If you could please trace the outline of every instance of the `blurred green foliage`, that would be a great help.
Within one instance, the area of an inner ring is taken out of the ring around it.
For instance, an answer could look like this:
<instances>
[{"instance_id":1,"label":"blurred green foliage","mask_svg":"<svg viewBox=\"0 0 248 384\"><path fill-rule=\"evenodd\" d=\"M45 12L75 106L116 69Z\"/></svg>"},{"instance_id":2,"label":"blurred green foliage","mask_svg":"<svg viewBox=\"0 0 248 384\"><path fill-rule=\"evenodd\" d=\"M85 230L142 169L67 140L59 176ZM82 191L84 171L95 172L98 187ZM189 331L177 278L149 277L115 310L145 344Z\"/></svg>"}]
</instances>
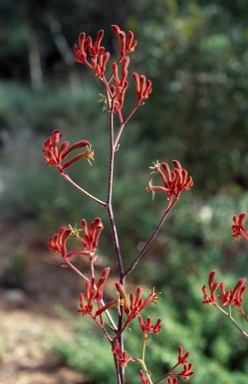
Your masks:
<instances>
[{"instance_id":1,"label":"blurred green foliage","mask_svg":"<svg viewBox=\"0 0 248 384\"><path fill-rule=\"evenodd\" d=\"M247 376L247 346L230 323L213 308L202 305L202 285L206 283L209 271L215 268L231 288L237 279L247 273L247 247L244 240L231 239L232 216L246 210L248 205L247 189L248 183L248 64L247 45L248 33L246 17L248 10L247 2L157 0L123 1L119 8L117 3L109 0L106 7L101 7L101 1L88 2L81 0L63 4L57 0L42 2L5 0L0 4L1 34L0 70L3 75L0 84L0 171L1 215L4 220L21 220L46 242L46 238L57 231L61 225L79 223L82 217L90 221L96 216L102 216L105 227L100 243L100 252L110 259L113 272L115 266L106 212L82 196L62 179L55 169L46 167L41 152L44 140L55 129L61 129L65 140L76 141L84 138L91 142L95 151L95 160L91 168L85 161L70 168L70 175L82 186L102 199L106 197L106 176L108 163L107 128L107 116L99 102L101 89L84 66L66 65L55 44L47 19L51 12L61 24L63 35L70 47L77 39L77 35L83 30L95 36L98 29L106 29L106 45L112 53L116 52L115 40L108 25L115 23L134 32L139 44L132 58L132 69L144 74L153 81L153 94L126 127L117 156L114 193L114 207L125 266L131 261L156 225L165 205L164 196L158 194L154 202L145 190L150 178L148 166L157 159L171 163L172 159L178 159L194 179L193 190L183 194L165 223L161 232L149 249L140 268L136 268L131 279L163 292L164 300L154 312L163 319L163 335L151 337L148 354L153 377L158 376L175 361L178 343L190 352L196 374L191 380L192 384L207 383L244 383ZM99 346L101 336L88 322L82 321L76 327L78 334L77 342L53 340L53 347L63 361L95 378L96 382L115 383L111 354ZM43 87L36 91L31 89L28 38L30 30L38 42L43 79ZM133 326L127 341L127 348L130 353L140 352L140 341ZM138 367L130 362L129 379L135 384ZM126 110L135 101L129 93Z\"/></svg>"}]
</instances>

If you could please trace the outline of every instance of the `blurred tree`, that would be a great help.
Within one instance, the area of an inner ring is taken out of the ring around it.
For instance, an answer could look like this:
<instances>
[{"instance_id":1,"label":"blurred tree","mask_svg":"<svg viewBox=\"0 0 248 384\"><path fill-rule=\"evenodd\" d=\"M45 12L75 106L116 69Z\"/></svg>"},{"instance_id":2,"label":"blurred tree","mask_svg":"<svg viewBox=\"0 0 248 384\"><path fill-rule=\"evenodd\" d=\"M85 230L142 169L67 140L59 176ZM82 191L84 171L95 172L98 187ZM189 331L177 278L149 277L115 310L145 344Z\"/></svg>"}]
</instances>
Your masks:
<instances>
[{"instance_id":1,"label":"blurred tree","mask_svg":"<svg viewBox=\"0 0 248 384\"><path fill-rule=\"evenodd\" d=\"M135 11L126 24L138 35L139 45L137 49L139 65L145 68L144 72L150 71L154 86L153 96L149 102L149 107L143 111L146 115L139 139L149 140L154 155L170 161L174 156L187 166L195 177L197 189L213 192L234 182L241 188L248 186L248 174L247 119L248 73L247 69L248 59L246 49L248 34L244 15L247 10L247 2L233 2L213 1L209 2L191 1L184 2L172 0L166 1L159 0L152 4L148 1L135 3Z\"/></svg>"}]
</instances>

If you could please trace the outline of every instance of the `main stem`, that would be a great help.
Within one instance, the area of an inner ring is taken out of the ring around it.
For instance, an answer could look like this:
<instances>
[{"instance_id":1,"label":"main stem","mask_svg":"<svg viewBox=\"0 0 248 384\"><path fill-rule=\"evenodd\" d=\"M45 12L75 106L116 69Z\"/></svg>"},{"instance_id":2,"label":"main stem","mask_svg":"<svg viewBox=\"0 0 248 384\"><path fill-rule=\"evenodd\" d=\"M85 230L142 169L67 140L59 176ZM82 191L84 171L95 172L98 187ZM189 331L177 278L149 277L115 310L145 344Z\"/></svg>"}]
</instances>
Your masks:
<instances>
[{"instance_id":1,"label":"main stem","mask_svg":"<svg viewBox=\"0 0 248 384\"><path fill-rule=\"evenodd\" d=\"M108 187L107 204L107 209L112 235L112 239L115 253L118 267L119 275L119 280L122 285L124 285L124 271L121 254L118 235L113 211L112 202L113 186L114 164L115 155L114 140L114 113L111 109L109 115L110 116L109 123L109 138L110 146L109 169ZM124 376L124 368L117 362L115 356L115 364L118 384L124 384L125 381ZM123 310L122 308L119 316L118 327L118 331L122 330L123 316ZM124 349L123 335L121 334L119 338L119 342L122 349Z\"/></svg>"}]
</instances>

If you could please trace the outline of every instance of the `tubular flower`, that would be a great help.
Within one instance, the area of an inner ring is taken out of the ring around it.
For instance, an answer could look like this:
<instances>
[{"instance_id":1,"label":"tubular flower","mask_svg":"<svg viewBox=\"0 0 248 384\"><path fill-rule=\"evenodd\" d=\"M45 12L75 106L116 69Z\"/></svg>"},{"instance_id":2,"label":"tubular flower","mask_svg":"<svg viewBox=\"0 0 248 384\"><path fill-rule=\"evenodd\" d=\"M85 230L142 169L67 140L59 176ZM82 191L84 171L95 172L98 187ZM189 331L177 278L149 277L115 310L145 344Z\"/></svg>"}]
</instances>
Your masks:
<instances>
[{"instance_id":1,"label":"tubular flower","mask_svg":"<svg viewBox=\"0 0 248 384\"><path fill-rule=\"evenodd\" d=\"M218 305L216 301L216 291L218 288L220 284L219 282L214 282L215 274L216 276L216 271L214 270L212 270L209 275L208 280L208 284L210 292L210 296L207 292L207 289L205 284L202 288L202 289L204 296L204 301L201 303L206 304L211 304Z\"/></svg>"},{"instance_id":2,"label":"tubular flower","mask_svg":"<svg viewBox=\"0 0 248 384\"><path fill-rule=\"evenodd\" d=\"M156 293L155 294L154 288L150 293L148 290L148 295L144 300L142 297L142 291L143 291L141 286L138 286L136 290L136 296L132 291L130 294L130 301L129 305L128 305L126 296L125 291L121 283L117 282L115 283L117 291L119 294L122 301L121 300L121 304L124 308L124 311L127 316L127 319L124 328L126 328L128 324L142 312L148 305L152 303L157 303L155 302L162 299L159 296L160 292Z\"/></svg>"},{"instance_id":3,"label":"tubular flower","mask_svg":"<svg viewBox=\"0 0 248 384\"><path fill-rule=\"evenodd\" d=\"M84 218L81 222L83 231L83 237L78 231L78 237L85 248L82 252L82 254L92 256L94 256L97 248L100 235L104 227L100 218L98 217L91 223L89 229L88 226L87 222Z\"/></svg>"},{"instance_id":4,"label":"tubular flower","mask_svg":"<svg viewBox=\"0 0 248 384\"><path fill-rule=\"evenodd\" d=\"M66 247L66 243L71 233L71 229L70 229L65 226L61 227L58 234L55 234L53 238L49 238L48 244L48 248L50 252L54 253L57 252L61 253L61 256L64 257L66 256L67 249Z\"/></svg>"},{"instance_id":5,"label":"tubular flower","mask_svg":"<svg viewBox=\"0 0 248 384\"><path fill-rule=\"evenodd\" d=\"M233 234L232 237L242 237L248 240L248 232L245 228L244 225L244 221L247 215L247 214L243 212L238 217L235 215L233 216L233 220L234 224L232 226L232 230Z\"/></svg>"},{"instance_id":6,"label":"tubular flower","mask_svg":"<svg viewBox=\"0 0 248 384\"><path fill-rule=\"evenodd\" d=\"M130 52L134 52L135 48L137 44L137 40L134 40L134 36L133 32L129 31L127 35L124 31L121 31L119 27L116 25L112 25L112 29L113 31L116 35L119 41L120 47L120 60L123 58L126 53Z\"/></svg>"},{"instance_id":7,"label":"tubular flower","mask_svg":"<svg viewBox=\"0 0 248 384\"><path fill-rule=\"evenodd\" d=\"M147 99L152 91L152 84L151 80L146 80L146 77L143 75L138 75L135 71L133 74L134 83L135 81L137 100L139 105L141 105L144 99Z\"/></svg>"},{"instance_id":8,"label":"tubular flower","mask_svg":"<svg viewBox=\"0 0 248 384\"><path fill-rule=\"evenodd\" d=\"M178 378L181 377L187 380L191 377L194 373L195 372L191 371L192 367L192 363L187 363L187 359L189 355L187 351L184 355L183 353L183 349L180 345L178 348L178 360L176 364L174 366L163 378L167 378L168 382L168 384L179 384ZM179 372L178 373L177 368L181 365L183 365L183 369Z\"/></svg>"},{"instance_id":9,"label":"tubular flower","mask_svg":"<svg viewBox=\"0 0 248 384\"><path fill-rule=\"evenodd\" d=\"M187 353L183 354L183 349L179 344L178 349L178 364L185 364L187 363L187 359L189 355L189 352L185 352Z\"/></svg>"},{"instance_id":10,"label":"tubular flower","mask_svg":"<svg viewBox=\"0 0 248 384\"><path fill-rule=\"evenodd\" d=\"M188 363L190 364L183 364L184 366L183 370L177 375L185 379L186 380L188 380L193 374L194 376L194 372L190 370L192 369L192 363Z\"/></svg>"},{"instance_id":11,"label":"tubular flower","mask_svg":"<svg viewBox=\"0 0 248 384\"><path fill-rule=\"evenodd\" d=\"M85 255L94 258L97 248L100 235L103 229L104 228L100 218L97 217L91 224L89 229L86 219L82 219L83 237L80 233L80 230L74 229L71 227L67 228L66 226L61 227L58 234L55 234L53 238L49 238L49 243L48 247L50 251L54 253L59 252L64 259L79 255ZM84 248L77 251L67 253L66 242L70 236L73 237L77 237L80 241Z\"/></svg>"},{"instance_id":12,"label":"tubular flower","mask_svg":"<svg viewBox=\"0 0 248 384\"><path fill-rule=\"evenodd\" d=\"M92 148L89 142L85 140L80 141L75 143L70 146L68 141L62 142L59 148L59 143L62 137L62 135L59 130L55 130L52 134L45 142L42 151L44 154L44 158L46 162L49 166L55 165L57 169L61 172L75 162L79 160L83 159L87 160L91 165L90 160L94 160L94 151L90 149ZM86 151L76 155L70 160L66 162L62 165L62 161L74 150L83 147L87 147Z\"/></svg>"},{"instance_id":13,"label":"tubular flower","mask_svg":"<svg viewBox=\"0 0 248 384\"><path fill-rule=\"evenodd\" d=\"M102 310L99 314L99 310L101 307L101 301L103 297L103 292L104 286L110 271L110 268L105 268L102 272L97 285L95 284L95 280L96 279L92 278L86 282L85 287L85 293L81 293L79 297L80 303L80 309L76 311L80 313L84 316L84 315L88 314L94 319L103 312ZM94 307L94 302L96 302L98 310L97 310L94 315L93 311Z\"/></svg>"},{"instance_id":14,"label":"tubular flower","mask_svg":"<svg viewBox=\"0 0 248 384\"><path fill-rule=\"evenodd\" d=\"M244 294L247 288L246 284L246 279L244 278L239 279L234 288L227 290L226 289L224 281L220 282L214 282L214 279L216 271L211 271L209 275L209 283L208 283L210 291L210 296L207 292L205 284L202 289L204 295L204 299L203 304L212 304L222 310L217 302L216 295L216 291L219 287L222 295L218 295L218 299L223 307L227 305L229 307L233 305L238 307L244 317L246 318L245 312L242 306Z\"/></svg>"},{"instance_id":15,"label":"tubular flower","mask_svg":"<svg viewBox=\"0 0 248 384\"><path fill-rule=\"evenodd\" d=\"M114 344L114 348L112 348L112 352L117 356L117 360L120 364L122 367L126 367L127 363L130 361L137 361L137 358L134 357L129 355L127 352L122 350L120 346L120 344L118 340L115 340Z\"/></svg>"},{"instance_id":16,"label":"tubular flower","mask_svg":"<svg viewBox=\"0 0 248 384\"><path fill-rule=\"evenodd\" d=\"M129 57L125 57L122 63L121 72L120 77L118 71L119 66L117 62L113 63L112 67L113 79L114 85L111 85L109 89L111 98L113 103L114 110L116 111L117 115L119 115L124 103L124 99L126 91L128 87L128 83L127 79L128 73L128 68L130 61Z\"/></svg>"},{"instance_id":17,"label":"tubular flower","mask_svg":"<svg viewBox=\"0 0 248 384\"><path fill-rule=\"evenodd\" d=\"M90 36L86 37L86 35L84 32L79 35L79 47L75 44L73 48L76 55L75 61L79 63L85 64L94 71L94 75L101 78L103 77L106 70L106 66L110 56L110 53L105 51L105 47L100 45L104 35L104 31L100 30L97 35L96 43L92 43L92 40ZM92 59L87 59L89 55Z\"/></svg>"},{"instance_id":18,"label":"tubular flower","mask_svg":"<svg viewBox=\"0 0 248 384\"><path fill-rule=\"evenodd\" d=\"M225 287L225 283L223 282L220 283L220 288L222 295L219 295L218 298L221 302L223 306L228 305L232 305L237 306L243 313L242 304L243 300L243 296L246 290L247 286L245 285L246 281L246 279L244 278L240 278L242 279L239 279L234 288L226 291Z\"/></svg>"},{"instance_id":19,"label":"tubular flower","mask_svg":"<svg viewBox=\"0 0 248 384\"><path fill-rule=\"evenodd\" d=\"M141 377L142 384L149 384L149 382L145 375L145 374L141 369L139 372L140 379ZM148 374L151 378L151 374L150 371L148 371Z\"/></svg>"},{"instance_id":20,"label":"tubular flower","mask_svg":"<svg viewBox=\"0 0 248 384\"><path fill-rule=\"evenodd\" d=\"M152 192L154 194L157 192L164 192L168 195L168 199L170 202L173 194L177 200L183 190L189 190L192 185L193 187L193 181L191 176L188 176L188 172L184 169L182 169L180 162L174 159L173 162L175 169L171 171L168 164L164 162L162 164L163 171L161 168L161 164L159 162L153 163L154 167L149 167L155 171L159 176L163 182L163 186L153 186L152 179L149 184L149 187L145 188L148 192Z\"/></svg>"},{"instance_id":21,"label":"tubular flower","mask_svg":"<svg viewBox=\"0 0 248 384\"><path fill-rule=\"evenodd\" d=\"M170 377L167 379L168 383L169 384L179 384L179 382L177 378L177 377L170 378Z\"/></svg>"},{"instance_id":22,"label":"tubular flower","mask_svg":"<svg viewBox=\"0 0 248 384\"><path fill-rule=\"evenodd\" d=\"M187 363L187 359L189 355L189 351L184 354L183 353L183 349L180 345L178 348L178 361L175 367L174 368L175 368L181 364L183 365L183 368L181 372L174 372L173 373L174 369L172 371L168 376L181 377L187 380L195 373L192 370L191 372L192 367L192 363ZM176 380L175 383L177 383Z\"/></svg>"},{"instance_id":23,"label":"tubular flower","mask_svg":"<svg viewBox=\"0 0 248 384\"><path fill-rule=\"evenodd\" d=\"M161 330L161 319L158 319L155 325L152 325L150 317L149 316L145 322L144 323L142 316L139 316L139 321L141 329L142 332L147 336L151 333L158 334Z\"/></svg>"}]
</instances>

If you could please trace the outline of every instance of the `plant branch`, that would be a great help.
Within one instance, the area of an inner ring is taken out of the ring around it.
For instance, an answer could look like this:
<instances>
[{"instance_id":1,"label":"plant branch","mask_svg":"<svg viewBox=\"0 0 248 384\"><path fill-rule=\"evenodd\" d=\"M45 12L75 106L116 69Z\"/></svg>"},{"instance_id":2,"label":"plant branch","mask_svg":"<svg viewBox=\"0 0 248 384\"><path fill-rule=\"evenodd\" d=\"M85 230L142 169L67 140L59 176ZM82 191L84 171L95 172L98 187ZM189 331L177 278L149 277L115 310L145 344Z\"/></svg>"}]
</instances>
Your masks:
<instances>
[{"instance_id":1,"label":"plant branch","mask_svg":"<svg viewBox=\"0 0 248 384\"><path fill-rule=\"evenodd\" d=\"M68 174L64 171L62 171L61 174L63 177L77 189L84 194L93 200L98 204L101 206L106 208L107 206L107 204L99 199L92 195L88 192L82 188L71 179Z\"/></svg>"},{"instance_id":2,"label":"plant branch","mask_svg":"<svg viewBox=\"0 0 248 384\"><path fill-rule=\"evenodd\" d=\"M171 210L175 204L177 200L177 198L176 198L170 203L169 203L160 221L156 227L148 240L140 252L137 256L125 271L125 277L130 273L132 272L139 262L141 258L144 254L155 237L162 226L166 218Z\"/></svg>"},{"instance_id":3,"label":"plant branch","mask_svg":"<svg viewBox=\"0 0 248 384\"><path fill-rule=\"evenodd\" d=\"M116 151L118 146L119 141L122 134L124 128L126 124L133 115L139 106L138 102L137 102L134 107L123 122L121 122L118 133L117 134L114 144L114 151Z\"/></svg>"}]
</instances>

